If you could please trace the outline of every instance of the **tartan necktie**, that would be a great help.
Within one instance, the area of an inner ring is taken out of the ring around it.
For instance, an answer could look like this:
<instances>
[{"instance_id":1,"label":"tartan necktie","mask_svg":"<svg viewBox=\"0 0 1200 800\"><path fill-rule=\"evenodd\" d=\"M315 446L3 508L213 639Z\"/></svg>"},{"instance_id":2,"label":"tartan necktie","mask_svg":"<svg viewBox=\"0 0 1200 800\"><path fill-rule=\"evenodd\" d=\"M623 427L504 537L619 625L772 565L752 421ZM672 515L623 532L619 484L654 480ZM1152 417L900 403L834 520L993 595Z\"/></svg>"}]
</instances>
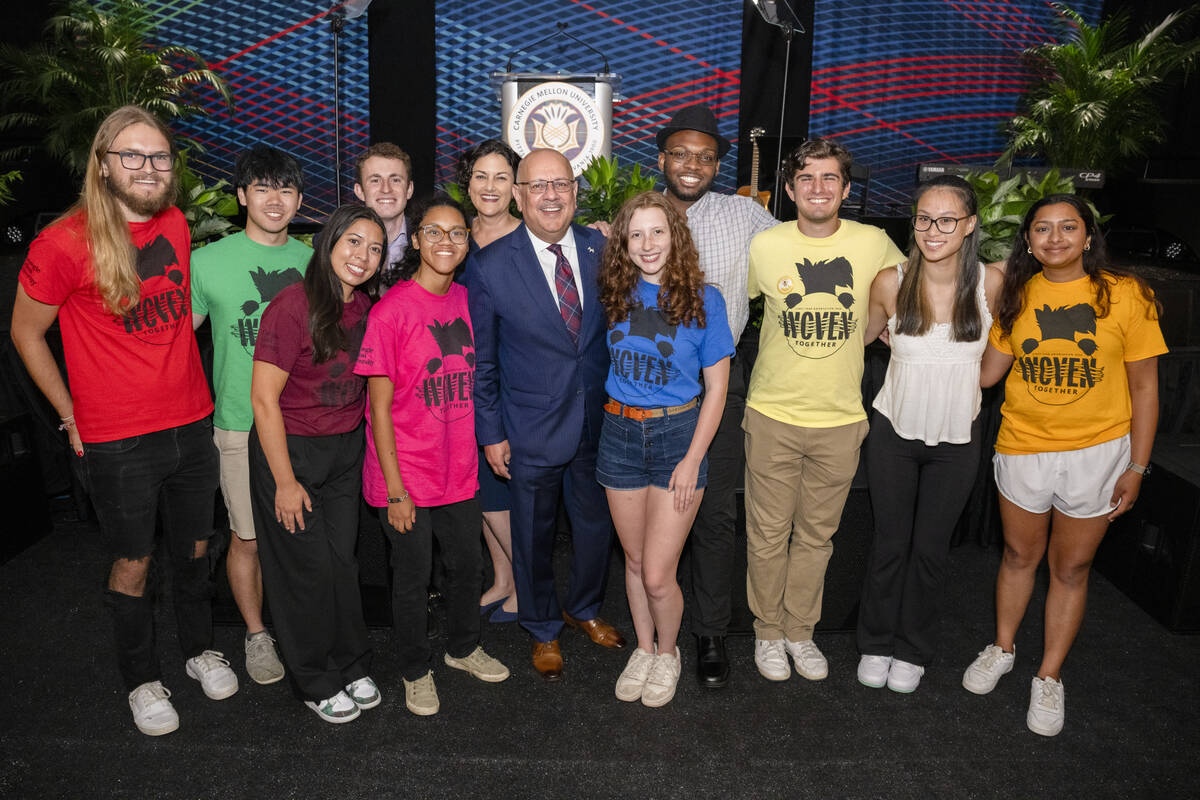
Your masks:
<instances>
[{"instance_id":1,"label":"tartan necktie","mask_svg":"<svg viewBox=\"0 0 1200 800\"><path fill-rule=\"evenodd\" d=\"M548 250L556 256L554 279L560 313L573 342L577 346L581 328L582 315L580 297L569 262L559 243L548 245Z\"/></svg>"}]
</instances>

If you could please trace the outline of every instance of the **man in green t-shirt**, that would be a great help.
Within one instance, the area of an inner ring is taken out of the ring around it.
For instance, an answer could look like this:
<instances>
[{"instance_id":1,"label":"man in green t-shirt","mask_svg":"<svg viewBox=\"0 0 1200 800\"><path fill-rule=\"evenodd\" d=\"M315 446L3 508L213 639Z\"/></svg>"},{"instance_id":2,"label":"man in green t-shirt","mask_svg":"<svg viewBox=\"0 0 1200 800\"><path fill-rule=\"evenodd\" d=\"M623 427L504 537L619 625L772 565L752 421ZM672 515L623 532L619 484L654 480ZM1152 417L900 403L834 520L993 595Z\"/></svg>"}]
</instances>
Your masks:
<instances>
[{"instance_id":1,"label":"man in green t-shirt","mask_svg":"<svg viewBox=\"0 0 1200 800\"><path fill-rule=\"evenodd\" d=\"M253 420L250 395L253 355L260 317L271 299L283 288L302 279L313 251L308 246L288 236L288 227L301 204L303 175L297 160L277 149L259 145L238 157L233 176L239 203L246 208L246 230L194 251L191 277L193 324L197 328L209 317L213 338L215 399L214 439L220 452L220 486L228 509L232 534L227 560L227 573L232 593L248 629L245 641L247 674L259 684L273 683L284 678L284 670L262 620L263 588L250 501L247 443Z\"/></svg>"},{"instance_id":2,"label":"man in green t-shirt","mask_svg":"<svg viewBox=\"0 0 1200 800\"><path fill-rule=\"evenodd\" d=\"M799 674L811 680L826 678L829 665L813 641L813 628L820 617L825 571L867 427L860 387L864 366L864 334L871 283L880 270L903 261L903 254L880 228L839 218L840 205L849 194L851 157L844 147L830 140L814 139L799 145L782 164L787 193L796 203L798 218L757 234L750 244L748 293L765 298L759 353L751 375L744 419L746 471L745 494L748 563L747 582L749 605L756 618L756 668L768 680L786 680L790 675L789 654Z\"/></svg>"}]
</instances>

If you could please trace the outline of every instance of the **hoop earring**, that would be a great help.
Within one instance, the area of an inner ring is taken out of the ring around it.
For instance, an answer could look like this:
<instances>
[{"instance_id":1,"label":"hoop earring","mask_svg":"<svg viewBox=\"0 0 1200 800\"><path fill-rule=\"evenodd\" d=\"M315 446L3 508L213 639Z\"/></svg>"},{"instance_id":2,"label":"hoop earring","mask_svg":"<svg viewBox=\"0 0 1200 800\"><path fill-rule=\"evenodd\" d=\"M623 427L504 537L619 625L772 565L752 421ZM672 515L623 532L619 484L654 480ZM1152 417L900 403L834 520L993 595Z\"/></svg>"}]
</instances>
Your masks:
<instances>
[{"instance_id":1,"label":"hoop earring","mask_svg":"<svg viewBox=\"0 0 1200 800\"><path fill-rule=\"evenodd\" d=\"M1032 251L1031 246L1027 246L1027 252L1028 254L1032 254Z\"/></svg>"},{"instance_id":2,"label":"hoop earring","mask_svg":"<svg viewBox=\"0 0 1200 800\"><path fill-rule=\"evenodd\" d=\"M1084 245L1086 246L1083 248L1085 252L1090 251L1090 242Z\"/></svg>"}]
</instances>

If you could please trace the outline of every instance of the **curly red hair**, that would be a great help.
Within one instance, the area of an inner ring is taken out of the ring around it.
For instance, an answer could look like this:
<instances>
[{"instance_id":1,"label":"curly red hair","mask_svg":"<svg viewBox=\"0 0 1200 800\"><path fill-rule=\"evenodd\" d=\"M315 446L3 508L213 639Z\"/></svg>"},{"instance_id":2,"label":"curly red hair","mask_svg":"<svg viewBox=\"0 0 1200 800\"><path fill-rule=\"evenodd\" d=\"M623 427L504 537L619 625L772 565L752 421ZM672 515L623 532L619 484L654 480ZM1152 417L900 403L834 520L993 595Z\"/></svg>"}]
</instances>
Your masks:
<instances>
[{"instance_id":1,"label":"curly red hair","mask_svg":"<svg viewBox=\"0 0 1200 800\"><path fill-rule=\"evenodd\" d=\"M659 309L670 324L706 326L704 303L704 275L699 266L699 256L684 216L660 193L651 191L637 195L625 203L612 221L610 233L603 254L600 275L600 300L604 307L610 327L629 318L631 308L636 304L635 293L640 271L628 255L629 226L634 213L640 209L656 208L662 211L667 219L671 242L671 251L662 271L658 295Z\"/></svg>"}]
</instances>

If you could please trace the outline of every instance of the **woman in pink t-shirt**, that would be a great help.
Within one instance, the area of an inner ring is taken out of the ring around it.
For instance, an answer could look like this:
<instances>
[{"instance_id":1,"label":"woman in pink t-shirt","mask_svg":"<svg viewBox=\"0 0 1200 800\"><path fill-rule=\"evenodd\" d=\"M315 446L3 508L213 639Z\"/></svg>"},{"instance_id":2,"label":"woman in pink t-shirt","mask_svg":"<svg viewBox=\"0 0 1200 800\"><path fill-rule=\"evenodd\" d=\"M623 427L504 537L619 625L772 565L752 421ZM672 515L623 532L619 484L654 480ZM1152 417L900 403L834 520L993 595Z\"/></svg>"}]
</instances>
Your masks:
<instances>
[{"instance_id":1,"label":"woman in pink t-shirt","mask_svg":"<svg viewBox=\"0 0 1200 800\"><path fill-rule=\"evenodd\" d=\"M442 589L446 601L448 639L443 663L491 683L505 680L510 671L480 647L481 559L479 537L481 514L476 496L478 467L472 396L475 364L474 343L465 288L452 280L467 253L469 233L461 208L447 196L436 196L414 208L411 245L400 268L400 280L372 310L354 372L369 378L368 451L363 467L364 498L377 509L391 547L393 620L408 710L419 715L437 714L440 705L431 669L431 647L427 634L427 593L432 567L432 544L436 535L445 571Z\"/></svg>"}]
</instances>

